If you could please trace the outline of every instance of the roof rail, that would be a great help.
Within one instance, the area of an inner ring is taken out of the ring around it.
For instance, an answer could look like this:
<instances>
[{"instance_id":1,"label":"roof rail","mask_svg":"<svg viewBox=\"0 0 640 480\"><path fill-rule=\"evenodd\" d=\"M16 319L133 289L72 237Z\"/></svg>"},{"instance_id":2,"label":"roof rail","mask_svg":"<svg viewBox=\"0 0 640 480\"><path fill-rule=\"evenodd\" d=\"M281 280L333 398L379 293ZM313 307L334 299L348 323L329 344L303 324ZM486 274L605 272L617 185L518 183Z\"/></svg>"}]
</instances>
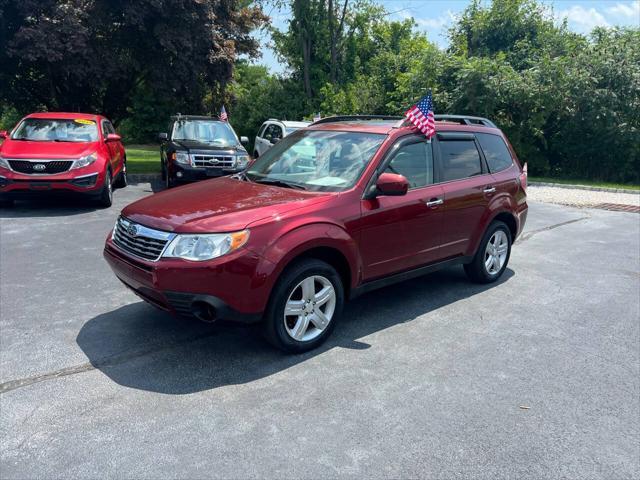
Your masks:
<instances>
[{"instance_id":1,"label":"roof rail","mask_svg":"<svg viewBox=\"0 0 640 480\"><path fill-rule=\"evenodd\" d=\"M326 123L358 121L383 120L390 120L397 121L403 118L398 116L378 115L343 115L341 116L332 116L323 118L312 123L311 125L316 125Z\"/></svg>"},{"instance_id":2,"label":"roof rail","mask_svg":"<svg viewBox=\"0 0 640 480\"><path fill-rule=\"evenodd\" d=\"M438 114L434 115L435 121L447 121L459 123L463 125L479 125L488 127L493 128L498 128L493 122L486 118L473 116L461 115Z\"/></svg>"}]
</instances>

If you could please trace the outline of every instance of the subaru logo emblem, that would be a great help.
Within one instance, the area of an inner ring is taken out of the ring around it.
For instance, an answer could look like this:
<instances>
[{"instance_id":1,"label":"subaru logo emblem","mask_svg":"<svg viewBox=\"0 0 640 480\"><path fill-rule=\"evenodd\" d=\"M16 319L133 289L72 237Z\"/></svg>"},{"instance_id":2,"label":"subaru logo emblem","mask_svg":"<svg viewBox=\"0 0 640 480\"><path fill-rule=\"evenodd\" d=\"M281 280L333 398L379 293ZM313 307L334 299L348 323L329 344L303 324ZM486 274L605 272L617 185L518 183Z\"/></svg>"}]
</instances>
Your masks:
<instances>
[{"instance_id":1,"label":"subaru logo emblem","mask_svg":"<svg viewBox=\"0 0 640 480\"><path fill-rule=\"evenodd\" d=\"M33 170L38 171L43 171L46 169L46 165L44 164L37 164L33 165Z\"/></svg>"},{"instance_id":2,"label":"subaru logo emblem","mask_svg":"<svg viewBox=\"0 0 640 480\"><path fill-rule=\"evenodd\" d=\"M127 227L127 231L130 236L135 237L137 236L138 232L137 226L135 225L130 225Z\"/></svg>"}]
</instances>

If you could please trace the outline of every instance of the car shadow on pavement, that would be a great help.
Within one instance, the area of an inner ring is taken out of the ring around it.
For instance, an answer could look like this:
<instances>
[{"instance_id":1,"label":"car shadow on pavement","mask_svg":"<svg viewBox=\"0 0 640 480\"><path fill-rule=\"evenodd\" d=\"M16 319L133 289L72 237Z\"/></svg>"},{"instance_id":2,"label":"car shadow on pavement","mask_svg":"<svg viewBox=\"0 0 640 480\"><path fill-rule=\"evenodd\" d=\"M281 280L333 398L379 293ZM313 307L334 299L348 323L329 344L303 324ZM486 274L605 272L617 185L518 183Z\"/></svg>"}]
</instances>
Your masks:
<instances>
[{"instance_id":1,"label":"car shadow on pavement","mask_svg":"<svg viewBox=\"0 0 640 480\"><path fill-rule=\"evenodd\" d=\"M296 355L287 355L272 348L261 337L258 326L242 326L234 324L206 324L195 320L177 319L142 302L127 305L89 320L81 329L76 340L92 365L118 384L137 389L168 394L188 394L232 384L243 384L280 372L334 348L365 349L371 347L363 338L392 326L407 322L463 299L470 297L509 280L515 274L508 268L498 283L490 285L470 284L461 267L448 269L369 293L347 304L341 321L325 344L313 351Z\"/></svg>"},{"instance_id":2,"label":"car shadow on pavement","mask_svg":"<svg viewBox=\"0 0 640 480\"><path fill-rule=\"evenodd\" d=\"M103 209L90 199L74 197L54 197L48 198L44 197L16 201L12 206L8 207L0 206L0 218L51 217L67 217L72 215L88 213Z\"/></svg>"}]
</instances>

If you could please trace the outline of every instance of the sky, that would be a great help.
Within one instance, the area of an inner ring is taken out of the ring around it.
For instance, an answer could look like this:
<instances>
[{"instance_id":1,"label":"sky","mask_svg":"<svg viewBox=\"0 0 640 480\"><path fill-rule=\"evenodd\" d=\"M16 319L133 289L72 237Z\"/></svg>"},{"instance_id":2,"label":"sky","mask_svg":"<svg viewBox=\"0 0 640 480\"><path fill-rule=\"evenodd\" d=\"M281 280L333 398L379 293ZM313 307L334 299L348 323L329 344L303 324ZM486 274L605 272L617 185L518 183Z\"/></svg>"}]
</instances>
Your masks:
<instances>
[{"instance_id":1,"label":"sky","mask_svg":"<svg viewBox=\"0 0 640 480\"><path fill-rule=\"evenodd\" d=\"M575 32L588 33L596 26L640 26L640 0L547 0L543 2L552 8L557 22L567 17L569 28ZM446 31L451 24L470 2L466 0L377 0L390 14L390 18L400 20L413 17L419 30L425 32L429 39L443 48L447 47ZM267 65L273 73L283 73L286 69L277 59L269 46L270 42L268 35L264 34L260 36L262 55L255 63ZM290 13L287 9L280 10L267 6L266 12L271 18L274 26L284 30Z\"/></svg>"}]
</instances>

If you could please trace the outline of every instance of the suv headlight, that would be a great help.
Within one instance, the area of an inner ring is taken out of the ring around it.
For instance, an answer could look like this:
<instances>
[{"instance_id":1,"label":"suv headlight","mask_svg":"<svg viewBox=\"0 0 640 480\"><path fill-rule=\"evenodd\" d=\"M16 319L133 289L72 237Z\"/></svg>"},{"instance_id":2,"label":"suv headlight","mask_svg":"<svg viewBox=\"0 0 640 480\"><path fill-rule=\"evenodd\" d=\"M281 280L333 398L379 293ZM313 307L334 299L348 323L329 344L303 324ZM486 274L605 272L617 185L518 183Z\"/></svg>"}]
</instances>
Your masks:
<instances>
[{"instance_id":1,"label":"suv headlight","mask_svg":"<svg viewBox=\"0 0 640 480\"><path fill-rule=\"evenodd\" d=\"M89 165L93 163L97 160L97 155L95 152L91 154L74 161L73 165L72 165L71 169L75 169L84 167Z\"/></svg>"},{"instance_id":2,"label":"suv headlight","mask_svg":"<svg viewBox=\"0 0 640 480\"><path fill-rule=\"evenodd\" d=\"M177 235L171 242L163 254L163 257L180 258L196 261L208 260L219 257L238 249L246 243L249 237L249 230L242 230L244 231L222 234L199 234Z\"/></svg>"},{"instance_id":3,"label":"suv headlight","mask_svg":"<svg viewBox=\"0 0 640 480\"><path fill-rule=\"evenodd\" d=\"M11 170L11 168L7 160L0 156L0 167Z\"/></svg>"},{"instance_id":4,"label":"suv headlight","mask_svg":"<svg viewBox=\"0 0 640 480\"><path fill-rule=\"evenodd\" d=\"M181 152L177 151L179 152L175 152L175 160L177 163L189 165L190 164L190 160L189 155L187 152Z\"/></svg>"},{"instance_id":5,"label":"suv headlight","mask_svg":"<svg viewBox=\"0 0 640 480\"><path fill-rule=\"evenodd\" d=\"M244 169L247 165L249 161L249 156L247 155L238 155L236 161L236 168L240 169Z\"/></svg>"}]
</instances>

